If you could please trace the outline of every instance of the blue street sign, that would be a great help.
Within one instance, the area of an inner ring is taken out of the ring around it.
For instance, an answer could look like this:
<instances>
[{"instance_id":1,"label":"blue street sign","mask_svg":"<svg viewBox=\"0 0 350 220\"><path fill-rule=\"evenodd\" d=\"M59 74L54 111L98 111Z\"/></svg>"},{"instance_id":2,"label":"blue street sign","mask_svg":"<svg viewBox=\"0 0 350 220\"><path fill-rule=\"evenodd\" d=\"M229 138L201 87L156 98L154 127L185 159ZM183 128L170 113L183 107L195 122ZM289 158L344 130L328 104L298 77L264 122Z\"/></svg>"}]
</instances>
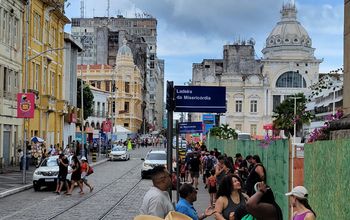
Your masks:
<instances>
[{"instance_id":1,"label":"blue street sign","mask_svg":"<svg viewBox=\"0 0 350 220\"><path fill-rule=\"evenodd\" d=\"M174 86L175 94L175 108L174 112L207 112L226 113L226 87L206 86Z\"/></svg>"},{"instance_id":2,"label":"blue street sign","mask_svg":"<svg viewBox=\"0 0 350 220\"><path fill-rule=\"evenodd\" d=\"M179 132L180 134L193 133L202 133L202 122L181 122L183 123L179 123Z\"/></svg>"},{"instance_id":3,"label":"blue street sign","mask_svg":"<svg viewBox=\"0 0 350 220\"><path fill-rule=\"evenodd\" d=\"M202 119L204 126L204 132L202 132L206 134L211 128L215 126L215 115L213 114L204 114L202 115Z\"/></svg>"}]
</instances>

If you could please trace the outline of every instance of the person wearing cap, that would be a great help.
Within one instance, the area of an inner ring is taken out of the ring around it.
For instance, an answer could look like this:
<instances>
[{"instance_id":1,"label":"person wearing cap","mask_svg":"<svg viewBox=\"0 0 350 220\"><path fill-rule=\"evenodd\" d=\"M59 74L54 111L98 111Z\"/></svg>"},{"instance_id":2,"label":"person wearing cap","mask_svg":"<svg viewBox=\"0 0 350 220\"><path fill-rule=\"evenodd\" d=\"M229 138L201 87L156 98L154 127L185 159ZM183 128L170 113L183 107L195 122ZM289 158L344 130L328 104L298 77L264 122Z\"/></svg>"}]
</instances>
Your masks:
<instances>
[{"instance_id":1,"label":"person wearing cap","mask_svg":"<svg viewBox=\"0 0 350 220\"><path fill-rule=\"evenodd\" d=\"M152 181L153 185L144 196L142 204L140 210L140 214L150 215L157 216L163 219L169 212L174 210L174 208L167 190L171 188L172 184L171 174L168 172L164 166L155 166L152 171Z\"/></svg>"},{"instance_id":2,"label":"person wearing cap","mask_svg":"<svg viewBox=\"0 0 350 220\"><path fill-rule=\"evenodd\" d=\"M260 158L258 155L254 155L252 158L252 163L254 166L250 172L247 178L245 188L246 192L248 196L252 196L254 193L254 185L258 182L266 181L266 171L262 163L261 162Z\"/></svg>"},{"instance_id":3,"label":"person wearing cap","mask_svg":"<svg viewBox=\"0 0 350 220\"><path fill-rule=\"evenodd\" d=\"M212 215L215 211L210 207L207 208L203 214L199 215L198 215L196 210L193 205L193 204L197 199L197 190L190 184L185 183L181 186L179 190L180 198L176 206L176 211L186 215L188 216L194 220L201 220L206 218L207 217Z\"/></svg>"},{"instance_id":4,"label":"person wearing cap","mask_svg":"<svg viewBox=\"0 0 350 220\"><path fill-rule=\"evenodd\" d=\"M292 189L292 191L285 194L286 196L290 196L290 201L294 211L293 214L293 220L315 220L316 218L316 214L308 203L308 193L307 189L303 186L297 186Z\"/></svg>"},{"instance_id":5,"label":"person wearing cap","mask_svg":"<svg viewBox=\"0 0 350 220\"><path fill-rule=\"evenodd\" d=\"M94 188L91 184L88 183L87 174L89 169L89 165L87 161L87 159L84 155L81 159L81 180L82 188L84 184L88 186L90 190L90 192L92 192Z\"/></svg>"},{"instance_id":6,"label":"person wearing cap","mask_svg":"<svg viewBox=\"0 0 350 220\"><path fill-rule=\"evenodd\" d=\"M59 170L57 182L57 186L55 192L56 194L60 194L61 191L64 184L65 184L67 192L69 188L68 185L68 183L66 178L68 174L68 167L69 163L68 159L64 154L60 154L58 160Z\"/></svg>"}]
</instances>

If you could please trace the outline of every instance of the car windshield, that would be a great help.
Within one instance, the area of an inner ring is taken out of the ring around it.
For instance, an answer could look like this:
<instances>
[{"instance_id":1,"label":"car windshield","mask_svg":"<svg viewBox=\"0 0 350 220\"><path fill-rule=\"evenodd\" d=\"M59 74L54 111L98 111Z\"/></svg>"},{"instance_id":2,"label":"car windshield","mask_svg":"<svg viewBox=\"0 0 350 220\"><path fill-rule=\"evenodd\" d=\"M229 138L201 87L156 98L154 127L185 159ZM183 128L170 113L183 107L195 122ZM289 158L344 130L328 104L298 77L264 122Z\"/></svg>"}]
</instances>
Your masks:
<instances>
[{"instance_id":1,"label":"car windshield","mask_svg":"<svg viewBox=\"0 0 350 220\"><path fill-rule=\"evenodd\" d=\"M152 153L148 154L148 155L146 159L149 160L166 160L166 154L162 153Z\"/></svg>"},{"instance_id":2,"label":"car windshield","mask_svg":"<svg viewBox=\"0 0 350 220\"><path fill-rule=\"evenodd\" d=\"M41 166L45 166L49 167L58 166L58 161L57 163L58 158L56 157L50 157L46 159L42 162Z\"/></svg>"},{"instance_id":3,"label":"car windshield","mask_svg":"<svg viewBox=\"0 0 350 220\"><path fill-rule=\"evenodd\" d=\"M119 146L114 146L112 149L112 151L124 151L125 149L125 147Z\"/></svg>"}]
</instances>

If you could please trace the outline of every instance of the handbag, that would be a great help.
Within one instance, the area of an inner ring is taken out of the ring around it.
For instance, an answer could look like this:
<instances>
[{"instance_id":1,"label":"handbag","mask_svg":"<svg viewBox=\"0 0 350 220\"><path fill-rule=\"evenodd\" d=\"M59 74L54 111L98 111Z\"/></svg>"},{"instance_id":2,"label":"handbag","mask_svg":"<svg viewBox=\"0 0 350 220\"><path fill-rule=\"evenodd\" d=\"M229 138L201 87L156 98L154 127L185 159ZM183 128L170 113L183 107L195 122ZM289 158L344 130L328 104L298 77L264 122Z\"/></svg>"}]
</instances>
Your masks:
<instances>
[{"instance_id":1,"label":"handbag","mask_svg":"<svg viewBox=\"0 0 350 220\"><path fill-rule=\"evenodd\" d=\"M88 166L88 170L86 176L88 176L93 173L94 173L94 171L92 167L90 166Z\"/></svg>"}]
</instances>

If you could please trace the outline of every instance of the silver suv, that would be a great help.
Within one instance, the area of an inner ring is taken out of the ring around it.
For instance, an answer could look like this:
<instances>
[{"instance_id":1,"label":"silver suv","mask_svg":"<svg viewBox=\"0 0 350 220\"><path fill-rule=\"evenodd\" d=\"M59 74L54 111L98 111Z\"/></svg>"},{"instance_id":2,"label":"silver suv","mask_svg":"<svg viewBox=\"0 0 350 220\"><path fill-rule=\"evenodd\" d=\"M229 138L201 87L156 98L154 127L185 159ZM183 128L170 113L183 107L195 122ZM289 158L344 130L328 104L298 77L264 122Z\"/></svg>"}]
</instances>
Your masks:
<instances>
[{"instance_id":1,"label":"silver suv","mask_svg":"<svg viewBox=\"0 0 350 220\"><path fill-rule=\"evenodd\" d=\"M161 165L163 165L165 168L167 164L167 156L165 151L163 150L152 150L147 153L146 157L141 159L142 160L144 160L141 170L141 177L144 178L145 178L151 174L151 170L156 166Z\"/></svg>"}]
</instances>

